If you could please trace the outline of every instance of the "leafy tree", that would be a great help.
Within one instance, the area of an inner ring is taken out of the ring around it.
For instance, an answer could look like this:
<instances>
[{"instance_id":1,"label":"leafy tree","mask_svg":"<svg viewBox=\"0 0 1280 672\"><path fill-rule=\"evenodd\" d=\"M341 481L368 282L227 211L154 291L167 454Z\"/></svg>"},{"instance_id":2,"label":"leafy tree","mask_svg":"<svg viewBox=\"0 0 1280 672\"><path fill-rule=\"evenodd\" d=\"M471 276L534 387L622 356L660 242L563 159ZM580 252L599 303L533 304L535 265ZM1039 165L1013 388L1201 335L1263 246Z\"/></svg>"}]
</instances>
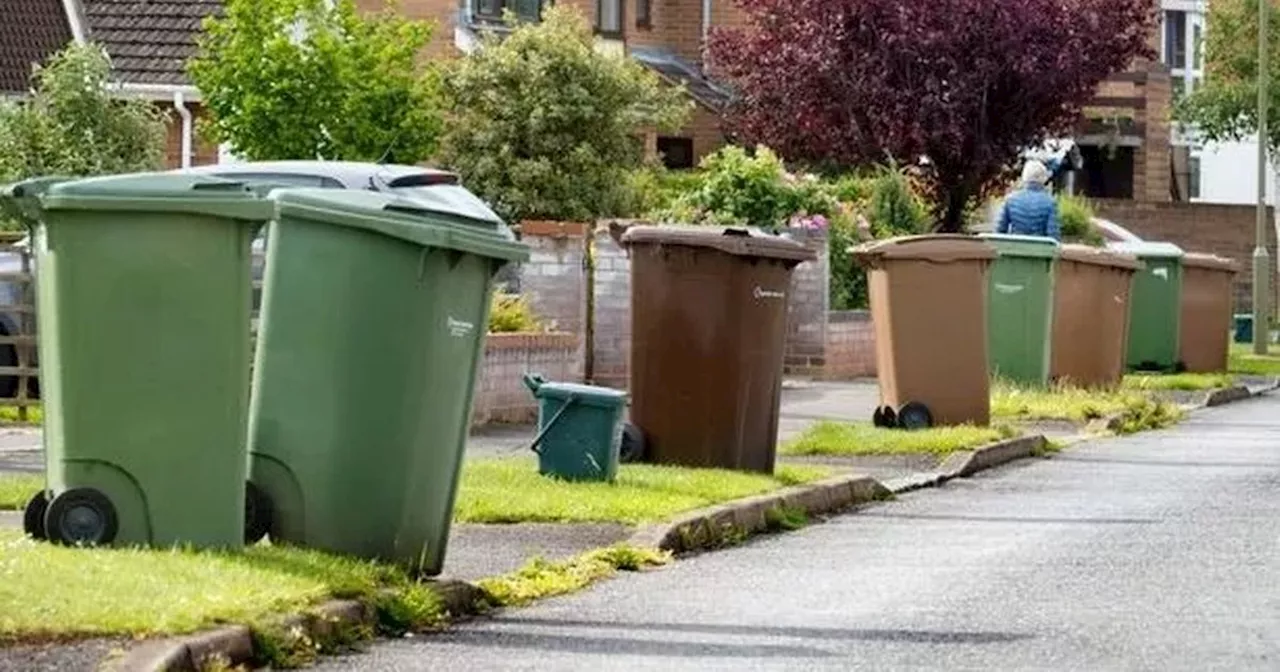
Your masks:
<instances>
[{"instance_id":1,"label":"leafy tree","mask_svg":"<svg viewBox=\"0 0 1280 672\"><path fill-rule=\"evenodd\" d=\"M767 143L788 159L842 167L868 166L893 157L910 165L927 156L924 182L939 231L959 231L968 205L996 187L1021 151L1050 135L1069 131L1101 81L1149 52L1147 41L1155 23L1155 5L1149 0L934 0L926 3L897 0L736 0L749 16L747 28L714 31L708 44L710 64L737 90L731 121L745 141Z\"/></svg>"},{"instance_id":2,"label":"leafy tree","mask_svg":"<svg viewBox=\"0 0 1280 672\"><path fill-rule=\"evenodd\" d=\"M84 176L156 169L163 165L166 143L165 114L145 100L116 96L112 90L109 58L99 46L73 44L50 58L45 65L34 67L32 94L23 100L0 101L0 182L44 175Z\"/></svg>"},{"instance_id":3,"label":"leafy tree","mask_svg":"<svg viewBox=\"0 0 1280 672\"><path fill-rule=\"evenodd\" d=\"M1255 138L1258 130L1257 104L1258 86L1258 0L1215 0L1209 3L1203 45L1195 45L1195 49L1202 49L1205 61L1205 78L1201 86L1179 101L1175 108L1176 119L1194 124L1196 130L1204 139L1212 141L1232 141ZM1268 147L1280 150L1280 15L1280 8L1273 3L1268 27L1269 35L1271 88L1268 94Z\"/></svg>"},{"instance_id":4,"label":"leafy tree","mask_svg":"<svg viewBox=\"0 0 1280 672\"><path fill-rule=\"evenodd\" d=\"M432 35L430 24L401 18L390 4L379 14L362 15L351 0L226 0L224 16L207 18L198 56L188 64L189 75L201 91L211 118L202 124L202 132L215 141L228 143L235 152L251 160L316 158L416 163L434 154L442 127L438 73L419 56Z\"/></svg>"},{"instance_id":5,"label":"leafy tree","mask_svg":"<svg viewBox=\"0 0 1280 672\"><path fill-rule=\"evenodd\" d=\"M487 35L478 49L448 65L444 78L450 123L443 145L443 160L461 173L469 187L491 202L502 215L515 220L532 218L583 220L612 214L626 207L629 173L643 162L643 149L638 133L643 127L678 128L687 118L691 105L681 89L669 87L633 59L597 52L591 27L575 9L552 6L538 24L518 24L509 16L509 35Z\"/></svg>"}]
</instances>

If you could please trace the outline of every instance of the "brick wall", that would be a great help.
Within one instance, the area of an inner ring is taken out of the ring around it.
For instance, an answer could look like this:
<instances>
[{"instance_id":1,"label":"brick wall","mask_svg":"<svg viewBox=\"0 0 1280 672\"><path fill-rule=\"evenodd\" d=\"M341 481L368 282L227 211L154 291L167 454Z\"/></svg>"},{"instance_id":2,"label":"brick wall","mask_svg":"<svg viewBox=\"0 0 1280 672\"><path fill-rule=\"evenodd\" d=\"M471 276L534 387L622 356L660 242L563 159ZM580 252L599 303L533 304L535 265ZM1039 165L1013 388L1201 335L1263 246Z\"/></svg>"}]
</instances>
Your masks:
<instances>
[{"instance_id":1,"label":"brick wall","mask_svg":"<svg viewBox=\"0 0 1280 672\"><path fill-rule=\"evenodd\" d=\"M833 311L828 314L826 335L825 363L821 376L826 379L843 380L866 377L875 377L877 372L875 353L875 334L869 311L857 310L853 311Z\"/></svg>"},{"instance_id":2,"label":"brick wall","mask_svg":"<svg viewBox=\"0 0 1280 672\"><path fill-rule=\"evenodd\" d=\"M825 232L796 231L792 235L804 243L817 254L817 261L800 264L793 272L788 303L788 312L785 363L788 373L799 375L820 375L825 364L830 273Z\"/></svg>"},{"instance_id":3,"label":"brick wall","mask_svg":"<svg viewBox=\"0 0 1280 672\"><path fill-rule=\"evenodd\" d=\"M455 46L455 38L454 33L456 16L461 9L458 0L398 0L398 6L401 14L411 19L431 21L434 25L434 31L425 53L426 57L453 56L459 53ZM367 12L379 12L386 6L385 0L356 0L356 5L359 10Z\"/></svg>"},{"instance_id":4,"label":"brick wall","mask_svg":"<svg viewBox=\"0 0 1280 672\"><path fill-rule=\"evenodd\" d=\"M696 62L701 62L702 0L651 0L651 27L646 29L635 26L634 1L628 1L625 37L628 44L636 46L665 47L683 58Z\"/></svg>"},{"instance_id":5,"label":"brick wall","mask_svg":"<svg viewBox=\"0 0 1280 672\"><path fill-rule=\"evenodd\" d=\"M165 164L167 168L181 168L182 138L183 127L181 118L171 103L156 103L158 107L167 115L167 128ZM192 112L192 150L191 165L202 165L218 163L218 148L216 144L202 140L197 127L204 110L198 105L187 102L187 108Z\"/></svg>"},{"instance_id":6,"label":"brick wall","mask_svg":"<svg viewBox=\"0 0 1280 672\"><path fill-rule=\"evenodd\" d=\"M487 337L483 362L476 387L472 418L472 425L495 423L527 423L537 418L537 404L522 380L524 373L538 373L553 381L575 381L575 372L580 366L578 340L576 334L548 333L544 334L491 334Z\"/></svg>"},{"instance_id":7,"label":"brick wall","mask_svg":"<svg viewBox=\"0 0 1280 672\"><path fill-rule=\"evenodd\" d=\"M619 245L608 226L597 228L594 239L594 318L592 364L592 379L596 384L629 390L629 364L631 341L631 283L629 259L625 250Z\"/></svg>"},{"instance_id":8,"label":"brick wall","mask_svg":"<svg viewBox=\"0 0 1280 672\"><path fill-rule=\"evenodd\" d=\"M587 285L584 272L586 247L585 236L587 225L573 222L524 222L519 226L521 239L530 248L530 260L513 271L508 268L508 274L514 276L511 289L525 296L534 312L555 331L575 334L578 351L578 363L582 361L583 345L581 337L585 330L586 298ZM580 367L573 372L575 379L581 379L582 371Z\"/></svg>"},{"instance_id":9,"label":"brick wall","mask_svg":"<svg viewBox=\"0 0 1280 672\"><path fill-rule=\"evenodd\" d=\"M1144 238L1173 242L1188 251L1212 253L1240 261L1243 270L1237 277L1235 285L1235 308L1237 312L1249 311L1252 306L1251 260L1255 237L1255 210L1253 206L1222 205L1193 203L1140 203L1116 200L1099 200L1094 203L1098 216L1116 222ZM1275 231L1269 210L1267 223L1268 251L1274 264L1276 258ZM1276 296L1275 273L1273 271L1270 292L1273 306Z\"/></svg>"}]
</instances>

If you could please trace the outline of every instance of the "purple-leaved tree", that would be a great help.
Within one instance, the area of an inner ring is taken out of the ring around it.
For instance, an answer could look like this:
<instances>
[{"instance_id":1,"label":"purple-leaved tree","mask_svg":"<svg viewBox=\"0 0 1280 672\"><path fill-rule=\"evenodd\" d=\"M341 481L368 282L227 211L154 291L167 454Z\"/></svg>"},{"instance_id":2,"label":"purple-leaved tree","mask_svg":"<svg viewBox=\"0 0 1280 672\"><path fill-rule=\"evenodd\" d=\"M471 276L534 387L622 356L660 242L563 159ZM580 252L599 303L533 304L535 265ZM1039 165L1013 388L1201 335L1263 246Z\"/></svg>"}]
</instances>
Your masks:
<instances>
[{"instance_id":1,"label":"purple-leaved tree","mask_svg":"<svg viewBox=\"0 0 1280 672\"><path fill-rule=\"evenodd\" d=\"M1140 58L1153 57L1148 42L1158 17L1154 0L735 0L748 16L747 28L713 31L708 43L707 62L737 93L728 122L745 144L768 144L789 160L836 167L852 167L894 159L910 164L925 156L929 163L924 175L939 232L960 231L966 207L995 188L1022 151L1052 134L1068 133L1100 82Z\"/></svg>"}]
</instances>

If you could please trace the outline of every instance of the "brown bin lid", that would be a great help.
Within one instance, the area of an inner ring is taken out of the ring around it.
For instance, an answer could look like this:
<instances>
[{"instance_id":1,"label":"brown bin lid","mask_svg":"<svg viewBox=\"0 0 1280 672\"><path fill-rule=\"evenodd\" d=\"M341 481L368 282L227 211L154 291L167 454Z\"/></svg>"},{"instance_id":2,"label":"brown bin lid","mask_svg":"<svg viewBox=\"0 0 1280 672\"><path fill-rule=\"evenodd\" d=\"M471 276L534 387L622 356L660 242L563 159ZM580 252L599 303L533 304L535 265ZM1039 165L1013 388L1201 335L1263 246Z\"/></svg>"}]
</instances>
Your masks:
<instances>
[{"instance_id":1,"label":"brown bin lid","mask_svg":"<svg viewBox=\"0 0 1280 672\"><path fill-rule=\"evenodd\" d=\"M1183 258L1183 265L1187 267L1192 267L1238 273L1241 269L1239 264L1232 259L1205 253L1186 253Z\"/></svg>"},{"instance_id":2,"label":"brown bin lid","mask_svg":"<svg viewBox=\"0 0 1280 672\"><path fill-rule=\"evenodd\" d=\"M856 260L865 262L874 259L917 259L946 262L964 260L990 260L996 258L997 253L994 247L980 238L974 236L959 234L932 234L900 237L866 243L850 249Z\"/></svg>"},{"instance_id":3,"label":"brown bin lid","mask_svg":"<svg viewBox=\"0 0 1280 672\"><path fill-rule=\"evenodd\" d=\"M1143 269L1146 265L1133 255L1107 249L1077 244L1069 244L1060 246L1059 253L1059 259L1081 263L1137 270Z\"/></svg>"},{"instance_id":4,"label":"brown bin lid","mask_svg":"<svg viewBox=\"0 0 1280 672\"><path fill-rule=\"evenodd\" d=\"M756 229L733 227L670 226L632 226L625 232L621 241L624 246L639 244L673 245L713 249L737 256L766 258L799 262L816 260L816 253L803 244L785 237L765 233Z\"/></svg>"}]
</instances>

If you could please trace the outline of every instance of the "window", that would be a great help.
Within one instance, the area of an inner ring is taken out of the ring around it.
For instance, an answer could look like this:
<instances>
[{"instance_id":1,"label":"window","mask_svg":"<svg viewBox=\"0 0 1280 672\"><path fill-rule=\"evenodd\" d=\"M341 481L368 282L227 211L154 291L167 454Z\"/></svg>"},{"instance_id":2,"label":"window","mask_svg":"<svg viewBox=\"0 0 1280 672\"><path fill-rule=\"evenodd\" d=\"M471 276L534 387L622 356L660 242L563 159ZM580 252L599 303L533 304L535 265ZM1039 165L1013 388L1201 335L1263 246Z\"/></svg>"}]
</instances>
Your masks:
<instances>
[{"instance_id":1,"label":"window","mask_svg":"<svg viewBox=\"0 0 1280 672\"><path fill-rule=\"evenodd\" d=\"M1192 28L1192 69L1199 70L1202 68L1202 26L1197 22Z\"/></svg>"},{"instance_id":2,"label":"window","mask_svg":"<svg viewBox=\"0 0 1280 672\"><path fill-rule=\"evenodd\" d=\"M1187 65L1187 13L1182 11L1164 11L1164 61L1172 69L1184 69Z\"/></svg>"},{"instance_id":3,"label":"window","mask_svg":"<svg viewBox=\"0 0 1280 672\"><path fill-rule=\"evenodd\" d=\"M1191 156L1188 160L1188 199L1195 200L1201 198L1201 160L1199 156Z\"/></svg>"},{"instance_id":4,"label":"window","mask_svg":"<svg viewBox=\"0 0 1280 672\"><path fill-rule=\"evenodd\" d=\"M694 167L693 142L691 138L665 137L658 137L656 151L661 155L664 166L668 169L675 170L690 169Z\"/></svg>"},{"instance_id":5,"label":"window","mask_svg":"<svg viewBox=\"0 0 1280 672\"><path fill-rule=\"evenodd\" d=\"M596 26L597 32L607 35L620 35L623 31L623 0L597 0L597 17Z\"/></svg>"},{"instance_id":6,"label":"window","mask_svg":"<svg viewBox=\"0 0 1280 672\"><path fill-rule=\"evenodd\" d=\"M651 0L636 0L636 27L647 29L652 27L651 6Z\"/></svg>"},{"instance_id":7,"label":"window","mask_svg":"<svg viewBox=\"0 0 1280 672\"><path fill-rule=\"evenodd\" d=\"M472 0L474 12L476 18L498 21L502 19L504 11L511 10L520 20L536 22L541 19L542 0Z\"/></svg>"}]
</instances>

